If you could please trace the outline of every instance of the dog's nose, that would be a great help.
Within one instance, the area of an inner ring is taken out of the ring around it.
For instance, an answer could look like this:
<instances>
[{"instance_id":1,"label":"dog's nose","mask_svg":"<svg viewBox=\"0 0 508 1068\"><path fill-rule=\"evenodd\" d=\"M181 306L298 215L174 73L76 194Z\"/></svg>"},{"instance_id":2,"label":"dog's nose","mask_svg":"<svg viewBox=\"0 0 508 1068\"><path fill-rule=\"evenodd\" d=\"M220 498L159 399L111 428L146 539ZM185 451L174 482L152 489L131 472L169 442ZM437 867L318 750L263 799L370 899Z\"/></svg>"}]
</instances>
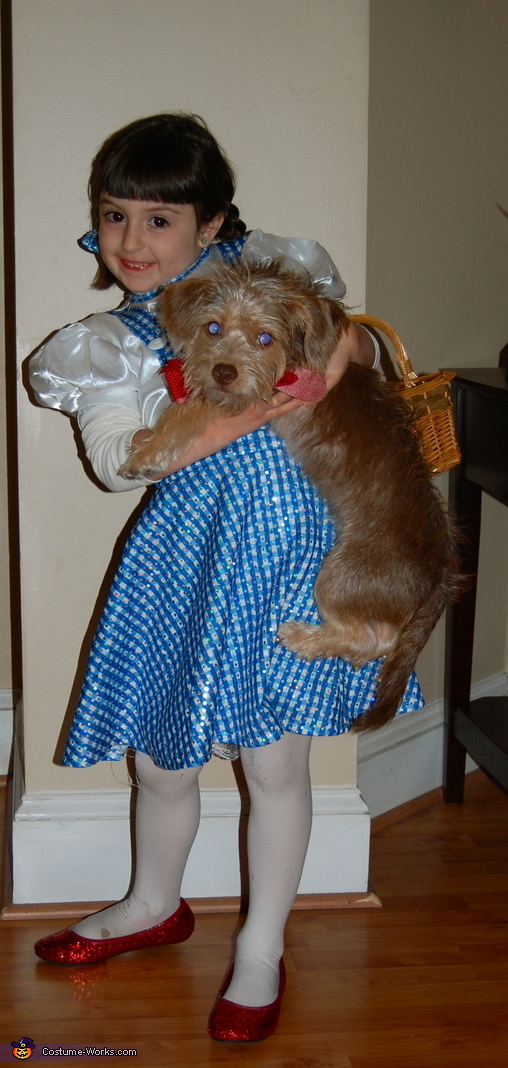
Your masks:
<instances>
[{"instance_id":1,"label":"dog's nose","mask_svg":"<svg viewBox=\"0 0 508 1068\"><path fill-rule=\"evenodd\" d=\"M234 381L238 377L238 373L235 367L232 365L222 363L218 363L213 367L212 372L213 377L219 385L228 384Z\"/></svg>"}]
</instances>

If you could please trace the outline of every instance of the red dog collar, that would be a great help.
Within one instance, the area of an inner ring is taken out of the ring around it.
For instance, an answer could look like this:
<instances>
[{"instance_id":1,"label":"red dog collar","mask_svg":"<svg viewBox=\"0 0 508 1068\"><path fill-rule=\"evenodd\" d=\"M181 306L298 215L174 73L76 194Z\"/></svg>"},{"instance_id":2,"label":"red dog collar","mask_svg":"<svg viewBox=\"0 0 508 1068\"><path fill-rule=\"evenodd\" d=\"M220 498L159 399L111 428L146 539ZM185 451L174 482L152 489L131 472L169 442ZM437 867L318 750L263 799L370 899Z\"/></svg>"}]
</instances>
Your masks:
<instances>
[{"instance_id":1,"label":"red dog collar","mask_svg":"<svg viewBox=\"0 0 508 1068\"><path fill-rule=\"evenodd\" d=\"M323 399L326 393L326 380L323 374L313 372L306 368L296 368L292 370L286 370L283 376L276 384L275 388L301 400L314 402ZM181 403L187 399L190 393L184 385L183 360L179 358L173 358L162 368L161 372L166 379L167 384L174 401Z\"/></svg>"}]
</instances>

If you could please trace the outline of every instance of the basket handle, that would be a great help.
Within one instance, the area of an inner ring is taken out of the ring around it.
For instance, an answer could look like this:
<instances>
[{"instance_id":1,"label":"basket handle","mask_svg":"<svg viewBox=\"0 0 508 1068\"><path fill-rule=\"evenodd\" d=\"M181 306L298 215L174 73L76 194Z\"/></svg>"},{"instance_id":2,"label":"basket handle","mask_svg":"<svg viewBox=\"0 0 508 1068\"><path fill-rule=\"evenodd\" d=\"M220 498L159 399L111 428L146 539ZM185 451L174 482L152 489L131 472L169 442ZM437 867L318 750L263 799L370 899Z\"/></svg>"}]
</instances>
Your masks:
<instances>
[{"instance_id":1,"label":"basket handle","mask_svg":"<svg viewBox=\"0 0 508 1068\"><path fill-rule=\"evenodd\" d=\"M415 385L418 377L412 366L408 356L400 338L393 328L386 322L378 318L369 315L361 314L349 316L350 320L365 326L380 330L387 336L392 343L399 368L405 387L409 388Z\"/></svg>"}]
</instances>

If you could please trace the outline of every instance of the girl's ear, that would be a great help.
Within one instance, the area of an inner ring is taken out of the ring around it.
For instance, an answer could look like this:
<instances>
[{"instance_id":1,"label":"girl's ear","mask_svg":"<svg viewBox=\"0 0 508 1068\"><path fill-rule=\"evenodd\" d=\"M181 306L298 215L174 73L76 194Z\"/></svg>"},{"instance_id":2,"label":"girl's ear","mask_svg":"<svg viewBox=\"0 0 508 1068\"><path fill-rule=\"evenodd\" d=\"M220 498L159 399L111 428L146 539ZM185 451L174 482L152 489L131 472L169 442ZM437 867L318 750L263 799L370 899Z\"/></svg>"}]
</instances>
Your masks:
<instances>
[{"instance_id":1,"label":"girl's ear","mask_svg":"<svg viewBox=\"0 0 508 1068\"><path fill-rule=\"evenodd\" d=\"M201 323L201 313L203 309L213 298L215 288L212 278L195 278L173 283L164 290L160 302L161 315L167 334L176 348L181 348L190 340Z\"/></svg>"},{"instance_id":2,"label":"girl's ear","mask_svg":"<svg viewBox=\"0 0 508 1068\"><path fill-rule=\"evenodd\" d=\"M203 247L207 246L212 242L224 223L225 213L219 213L210 221L206 223L202 223L199 230L199 235L200 241Z\"/></svg>"}]
</instances>

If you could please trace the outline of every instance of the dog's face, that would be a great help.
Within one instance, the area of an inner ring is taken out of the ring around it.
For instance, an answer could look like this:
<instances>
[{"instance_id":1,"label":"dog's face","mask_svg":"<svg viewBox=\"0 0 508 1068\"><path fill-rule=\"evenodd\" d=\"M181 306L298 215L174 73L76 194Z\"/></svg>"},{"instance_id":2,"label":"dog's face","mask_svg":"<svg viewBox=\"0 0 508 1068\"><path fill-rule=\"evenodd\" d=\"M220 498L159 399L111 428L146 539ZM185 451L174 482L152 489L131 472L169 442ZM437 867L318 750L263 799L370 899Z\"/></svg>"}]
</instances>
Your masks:
<instances>
[{"instance_id":1,"label":"dog's face","mask_svg":"<svg viewBox=\"0 0 508 1068\"><path fill-rule=\"evenodd\" d=\"M319 296L311 281L288 272L279 264L249 266L240 264L231 267L221 266L208 276L175 283L168 287L162 298L164 324L175 351L183 356L185 384L195 394L235 412L260 399L268 399L287 366L304 367L323 373L347 319L340 304Z\"/></svg>"}]
</instances>

